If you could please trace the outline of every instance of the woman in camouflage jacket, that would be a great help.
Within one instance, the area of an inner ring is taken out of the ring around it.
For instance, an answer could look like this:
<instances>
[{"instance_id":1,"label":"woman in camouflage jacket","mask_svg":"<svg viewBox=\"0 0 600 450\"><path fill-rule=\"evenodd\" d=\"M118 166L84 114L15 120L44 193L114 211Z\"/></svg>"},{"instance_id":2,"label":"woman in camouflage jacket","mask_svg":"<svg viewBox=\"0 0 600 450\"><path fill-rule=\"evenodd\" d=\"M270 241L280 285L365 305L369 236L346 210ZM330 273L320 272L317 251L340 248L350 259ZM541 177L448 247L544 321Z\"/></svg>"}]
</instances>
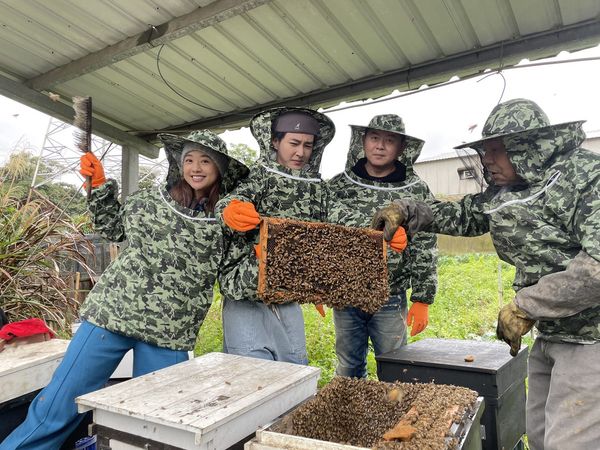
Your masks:
<instances>
[{"instance_id":1,"label":"woman in camouflage jacket","mask_svg":"<svg viewBox=\"0 0 600 450\"><path fill-rule=\"evenodd\" d=\"M256 165L252 167L250 174L230 195L219 201L216 210L217 217L227 223L226 211L236 204L246 208L253 217L245 232L236 231L228 226L224 227L231 243L220 276L219 281L224 300L223 315L224 351L244 356L306 364L307 359L303 317L301 307L296 303L266 305L257 297L258 265L254 247L258 240L259 215L297 219L307 221L325 221L327 216L327 190L318 170L324 149L334 136L335 130L333 122L323 114L305 108L275 108L256 115L250 122L251 132L260 145L261 156ZM279 122L280 117L300 116L299 122L290 129L290 134L300 134L304 145L308 135L311 139L312 152L301 168L291 168L278 161L278 150L273 146L281 143L286 137L277 138L274 128Z\"/></svg>"},{"instance_id":2,"label":"woman in camouflage jacket","mask_svg":"<svg viewBox=\"0 0 600 450\"><path fill-rule=\"evenodd\" d=\"M374 225L387 224L387 235L401 222L412 232L424 230L453 235L474 236L490 231L499 258L517 267L513 286L516 292L514 300L502 308L498 317L497 336L511 345L511 353L514 357L520 349L521 339L535 324L538 334L530 353L526 427L531 450L598 449L600 440L600 324L600 156L580 147L585 138L581 121L552 125L537 103L524 99L516 99L498 105L490 114L483 129L483 139L459 147L472 147L480 154L489 186L484 193L465 196L460 202L436 202L431 207L403 201L378 212L374 219Z\"/></svg>"},{"instance_id":3,"label":"woman in camouflage jacket","mask_svg":"<svg viewBox=\"0 0 600 450\"><path fill-rule=\"evenodd\" d=\"M197 334L212 301L214 286L223 251L222 232L212 213L219 195L231 189L248 171L244 165L227 155L225 143L211 131L197 131L185 139L172 135L160 135L170 164L166 186L137 191L129 196L121 207L117 199L118 189L115 180L105 181L101 164L91 152L82 157L82 174L92 177L93 190L89 206L97 233L112 241L127 241L128 245L104 272L82 305L80 313L84 321L71 341L64 358L49 384L32 402L26 420L0 446L2 450L29 449L57 449L81 421L74 401L76 397L102 388L127 351L134 350L133 376L138 376L187 360L189 351L194 349Z\"/></svg>"}]
</instances>

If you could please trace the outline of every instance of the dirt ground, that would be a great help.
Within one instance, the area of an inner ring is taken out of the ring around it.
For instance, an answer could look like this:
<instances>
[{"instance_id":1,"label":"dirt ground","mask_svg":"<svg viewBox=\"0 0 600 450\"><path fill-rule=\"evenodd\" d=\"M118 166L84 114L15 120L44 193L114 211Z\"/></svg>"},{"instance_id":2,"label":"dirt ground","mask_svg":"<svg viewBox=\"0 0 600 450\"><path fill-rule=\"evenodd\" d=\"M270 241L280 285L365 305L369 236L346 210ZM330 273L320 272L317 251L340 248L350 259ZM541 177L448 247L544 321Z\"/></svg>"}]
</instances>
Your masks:
<instances>
[{"instance_id":1,"label":"dirt ground","mask_svg":"<svg viewBox=\"0 0 600 450\"><path fill-rule=\"evenodd\" d=\"M345 444L382 450L408 449L415 450L442 450L455 448L458 442L449 432L452 423L459 423L472 408L477 398L477 393L467 388L445 385L410 383L390 383L371 380L336 377L313 398L296 409L283 420L279 431L288 434ZM384 435L390 439L385 441Z\"/></svg>"}]
</instances>

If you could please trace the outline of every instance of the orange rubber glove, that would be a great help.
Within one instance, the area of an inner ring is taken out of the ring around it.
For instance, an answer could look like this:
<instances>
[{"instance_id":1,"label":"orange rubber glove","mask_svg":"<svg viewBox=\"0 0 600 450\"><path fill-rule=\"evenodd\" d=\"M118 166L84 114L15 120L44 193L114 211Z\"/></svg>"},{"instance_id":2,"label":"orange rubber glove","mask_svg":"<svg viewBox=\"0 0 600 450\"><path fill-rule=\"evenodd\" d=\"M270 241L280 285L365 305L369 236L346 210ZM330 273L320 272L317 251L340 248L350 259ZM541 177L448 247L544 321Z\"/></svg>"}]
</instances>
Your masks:
<instances>
[{"instance_id":1,"label":"orange rubber glove","mask_svg":"<svg viewBox=\"0 0 600 450\"><path fill-rule=\"evenodd\" d=\"M91 183L93 189L100 186L106 182L105 174L102 163L97 158L92 152L85 152L80 158L80 173L85 177L91 177Z\"/></svg>"},{"instance_id":2,"label":"orange rubber glove","mask_svg":"<svg viewBox=\"0 0 600 450\"><path fill-rule=\"evenodd\" d=\"M234 198L223 210L223 220L228 226L234 230L244 232L249 231L257 227L260 222L260 218L254 206L251 202L243 202Z\"/></svg>"},{"instance_id":3,"label":"orange rubber glove","mask_svg":"<svg viewBox=\"0 0 600 450\"><path fill-rule=\"evenodd\" d=\"M325 314L324 306L320 304L315 304L315 307L319 314L323 317L325 317L326 313Z\"/></svg>"},{"instance_id":4,"label":"orange rubber glove","mask_svg":"<svg viewBox=\"0 0 600 450\"><path fill-rule=\"evenodd\" d=\"M424 303L418 302L414 302L408 312L407 319L407 326L412 326L410 335L411 337L421 332L427 327L428 323L428 311L429 305Z\"/></svg>"},{"instance_id":5,"label":"orange rubber glove","mask_svg":"<svg viewBox=\"0 0 600 450\"><path fill-rule=\"evenodd\" d=\"M407 246L408 241L406 232L403 227L398 227L392 238L389 242L390 247L395 251L399 253L403 251Z\"/></svg>"}]
</instances>

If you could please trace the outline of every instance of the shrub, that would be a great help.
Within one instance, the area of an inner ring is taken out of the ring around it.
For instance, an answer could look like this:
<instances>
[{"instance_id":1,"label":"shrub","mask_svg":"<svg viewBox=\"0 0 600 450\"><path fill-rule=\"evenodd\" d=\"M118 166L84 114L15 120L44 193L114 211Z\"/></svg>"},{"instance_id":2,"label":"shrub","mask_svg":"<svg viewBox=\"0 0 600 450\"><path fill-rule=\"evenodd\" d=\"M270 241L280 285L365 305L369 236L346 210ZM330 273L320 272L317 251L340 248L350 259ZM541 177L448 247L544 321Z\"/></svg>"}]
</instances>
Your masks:
<instances>
[{"instance_id":1,"label":"shrub","mask_svg":"<svg viewBox=\"0 0 600 450\"><path fill-rule=\"evenodd\" d=\"M70 289L65 275L61 269L69 261L76 261L86 268L82 251L90 248L80 230L81 225L74 225L57 206L45 199L35 199L23 200L21 196L13 196L11 189L7 189L0 195L0 305L12 322L31 317L43 318L59 331L64 331L68 329L71 319L78 306Z\"/></svg>"}]
</instances>

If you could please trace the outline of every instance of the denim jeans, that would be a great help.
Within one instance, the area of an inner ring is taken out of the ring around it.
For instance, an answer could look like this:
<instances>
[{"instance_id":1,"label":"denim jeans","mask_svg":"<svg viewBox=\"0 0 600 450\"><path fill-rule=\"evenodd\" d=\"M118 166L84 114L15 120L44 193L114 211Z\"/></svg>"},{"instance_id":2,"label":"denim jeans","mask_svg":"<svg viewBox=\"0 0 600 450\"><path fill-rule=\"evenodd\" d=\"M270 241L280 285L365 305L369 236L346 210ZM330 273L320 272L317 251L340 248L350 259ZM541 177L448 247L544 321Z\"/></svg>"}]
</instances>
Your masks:
<instances>
[{"instance_id":1,"label":"denim jeans","mask_svg":"<svg viewBox=\"0 0 600 450\"><path fill-rule=\"evenodd\" d=\"M338 362L335 374L343 376L362 378L367 376L367 356L369 348L368 343L370 337L376 356L398 348L407 343L406 328L407 304L406 293L395 296L391 296L388 302L378 311L373 315L353 307L333 311L336 336L336 351Z\"/></svg>"},{"instance_id":2,"label":"denim jeans","mask_svg":"<svg viewBox=\"0 0 600 450\"><path fill-rule=\"evenodd\" d=\"M124 355L132 348L134 353L133 377L138 376L188 360L187 352L157 347L128 337L117 334L83 321L69 345L62 361L56 370L50 382L36 397L31 404L25 421L10 434L0 445L0 450L57 450L85 416L78 414L74 398L99 389L104 386Z\"/></svg>"},{"instance_id":3,"label":"denim jeans","mask_svg":"<svg viewBox=\"0 0 600 450\"><path fill-rule=\"evenodd\" d=\"M226 353L263 359L288 362L299 364L308 364L303 314L300 305L296 303L276 304L270 305L260 302L241 300L236 301L224 299L222 316L223 324L223 351Z\"/></svg>"}]
</instances>

